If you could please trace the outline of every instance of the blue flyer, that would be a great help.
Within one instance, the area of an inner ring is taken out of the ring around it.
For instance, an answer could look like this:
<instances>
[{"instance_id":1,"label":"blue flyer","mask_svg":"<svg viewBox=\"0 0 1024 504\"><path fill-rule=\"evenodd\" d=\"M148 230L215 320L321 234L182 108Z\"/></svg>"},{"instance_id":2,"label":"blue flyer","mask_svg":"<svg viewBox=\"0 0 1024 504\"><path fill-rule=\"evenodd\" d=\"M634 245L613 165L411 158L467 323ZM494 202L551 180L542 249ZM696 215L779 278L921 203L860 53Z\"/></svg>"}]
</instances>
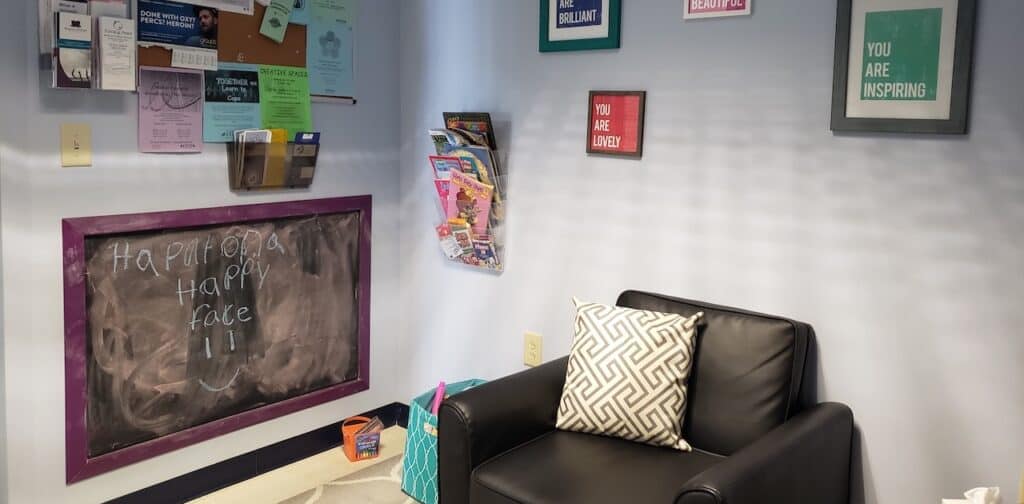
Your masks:
<instances>
[{"instance_id":1,"label":"blue flyer","mask_svg":"<svg viewBox=\"0 0 1024 504\"><path fill-rule=\"evenodd\" d=\"M310 21L310 13L311 9L309 4L311 0L294 0L294 4L289 23L304 25L308 25Z\"/></svg>"},{"instance_id":2,"label":"blue flyer","mask_svg":"<svg viewBox=\"0 0 1024 504\"><path fill-rule=\"evenodd\" d=\"M354 18L351 5L345 0L308 0L311 16L307 31L307 66L309 73L311 95L334 97L354 97Z\"/></svg>"},{"instance_id":3,"label":"blue flyer","mask_svg":"<svg viewBox=\"0 0 1024 504\"><path fill-rule=\"evenodd\" d=\"M258 66L232 63L220 63L217 71L206 71L203 140L208 143L228 143L234 141L235 130L261 128L259 73Z\"/></svg>"},{"instance_id":4,"label":"blue flyer","mask_svg":"<svg viewBox=\"0 0 1024 504\"><path fill-rule=\"evenodd\" d=\"M138 0L138 42L165 44L217 50L219 12L213 8L180 3L167 0Z\"/></svg>"}]
</instances>

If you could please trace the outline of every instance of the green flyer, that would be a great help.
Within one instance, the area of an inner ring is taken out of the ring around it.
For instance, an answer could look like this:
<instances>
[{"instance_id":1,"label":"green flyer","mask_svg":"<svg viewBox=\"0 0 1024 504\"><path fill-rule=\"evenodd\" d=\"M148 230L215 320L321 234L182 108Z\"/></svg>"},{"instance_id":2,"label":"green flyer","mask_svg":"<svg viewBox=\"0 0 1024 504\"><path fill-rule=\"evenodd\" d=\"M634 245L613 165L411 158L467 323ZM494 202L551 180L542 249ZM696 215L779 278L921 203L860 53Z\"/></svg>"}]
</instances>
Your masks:
<instances>
[{"instance_id":1,"label":"green flyer","mask_svg":"<svg viewBox=\"0 0 1024 504\"><path fill-rule=\"evenodd\" d=\"M265 13L260 29L260 33L275 41L280 44L284 40L293 9L294 5L293 0L272 0Z\"/></svg>"},{"instance_id":2,"label":"green flyer","mask_svg":"<svg viewBox=\"0 0 1024 504\"><path fill-rule=\"evenodd\" d=\"M263 65L259 69L259 86L261 101L261 120L264 128L282 128L288 130L289 138L293 138L297 132L307 132L312 131L311 107L308 72L305 68Z\"/></svg>"},{"instance_id":3,"label":"green flyer","mask_svg":"<svg viewBox=\"0 0 1024 504\"><path fill-rule=\"evenodd\" d=\"M862 100L902 101L906 100L935 101L937 97L943 9L939 8L870 12L866 13L864 43Z\"/></svg>"}]
</instances>

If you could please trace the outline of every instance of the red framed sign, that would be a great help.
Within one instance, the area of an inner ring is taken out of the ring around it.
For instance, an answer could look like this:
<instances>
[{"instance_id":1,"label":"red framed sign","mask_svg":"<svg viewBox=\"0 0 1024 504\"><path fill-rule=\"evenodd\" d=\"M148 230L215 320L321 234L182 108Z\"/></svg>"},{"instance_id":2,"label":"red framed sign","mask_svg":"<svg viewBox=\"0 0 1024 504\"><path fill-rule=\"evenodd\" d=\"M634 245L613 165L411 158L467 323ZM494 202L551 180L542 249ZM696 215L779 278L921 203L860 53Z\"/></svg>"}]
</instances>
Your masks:
<instances>
[{"instance_id":1,"label":"red framed sign","mask_svg":"<svg viewBox=\"0 0 1024 504\"><path fill-rule=\"evenodd\" d=\"M639 158L643 156L643 148L646 91L591 91L589 97L587 153Z\"/></svg>"}]
</instances>

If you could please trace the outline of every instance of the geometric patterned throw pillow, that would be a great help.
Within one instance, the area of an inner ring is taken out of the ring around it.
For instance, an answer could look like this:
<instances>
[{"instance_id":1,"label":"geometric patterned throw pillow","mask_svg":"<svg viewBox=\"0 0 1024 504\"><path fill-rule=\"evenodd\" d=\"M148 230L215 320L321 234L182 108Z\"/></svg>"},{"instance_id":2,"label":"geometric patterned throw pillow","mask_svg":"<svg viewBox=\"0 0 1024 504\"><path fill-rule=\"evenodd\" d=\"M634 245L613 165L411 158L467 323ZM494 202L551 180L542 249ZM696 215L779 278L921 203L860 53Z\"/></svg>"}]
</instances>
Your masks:
<instances>
[{"instance_id":1,"label":"geometric patterned throw pillow","mask_svg":"<svg viewBox=\"0 0 1024 504\"><path fill-rule=\"evenodd\" d=\"M692 448L682 437L682 422L687 402L687 381L692 367L697 325L704 313L699 313L691 317L582 302L574 298L576 307L575 334L569 359L566 380L557 414L557 429L616 437L636 442L688 451Z\"/></svg>"}]
</instances>

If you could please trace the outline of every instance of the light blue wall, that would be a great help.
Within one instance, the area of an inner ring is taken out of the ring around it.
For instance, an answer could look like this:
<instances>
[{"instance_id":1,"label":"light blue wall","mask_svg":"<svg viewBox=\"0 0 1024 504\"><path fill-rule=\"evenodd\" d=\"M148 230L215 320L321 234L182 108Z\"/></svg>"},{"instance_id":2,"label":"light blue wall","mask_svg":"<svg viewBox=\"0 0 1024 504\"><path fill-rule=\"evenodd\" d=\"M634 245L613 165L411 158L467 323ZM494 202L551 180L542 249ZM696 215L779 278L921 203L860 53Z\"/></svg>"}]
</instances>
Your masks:
<instances>
[{"instance_id":1,"label":"light blue wall","mask_svg":"<svg viewBox=\"0 0 1024 504\"><path fill-rule=\"evenodd\" d=\"M320 425L344 415L410 396L443 379L499 376L520 369L523 330L542 331L549 360L569 350L572 295L608 303L624 288L640 288L785 314L814 323L821 343L823 398L851 404L860 429L864 503L936 502L974 485L997 484L1011 495L1024 460L1024 420L1021 312L1024 232L1024 102L1017 98L1024 73L1019 26L1024 26L1024 4L1011 0L989 0L980 9L970 136L941 138L871 135L835 137L827 131L834 22L833 2L758 2L752 18L682 23L679 0L626 1L622 50L541 55L537 51L537 3L523 0L376 0L363 2L358 50L360 106L318 108L316 121L333 138L314 191L240 198L227 192L222 155L148 156L136 154L134 100L121 94L51 92L35 70L35 10L21 1L7 7L9 23L0 50L0 225L3 301L0 404L0 456L0 481L10 502L98 502ZM63 484L63 368L60 299L59 218L361 193L375 194L373 388L368 393L239 432L69 487ZM512 173L508 272L499 278L452 267L443 261L433 236L434 214L425 129L439 125L444 110L489 110L494 114ZM588 89L645 89L649 92L646 153L640 162L588 157L583 153ZM96 167L66 171L57 167L57 127L67 120L93 124Z\"/></svg>"},{"instance_id":2,"label":"light blue wall","mask_svg":"<svg viewBox=\"0 0 1024 504\"><path fill-rule=\"evenodd\" d=\"M398 128L398 1L392 0L363 1L360 9L357 46L358 106L315 104L314 123L323 133L324 146L314 187L308 191L285 191L239 195L228 191L225 147L211 144L203 155L140 155L136 148L136 96L122 93L57 91L46 88L47 76L36 71L36 11L31 1L6 2L3 42L0 46L0 140L3 268L3 351L6 379L7 484L0 503L90 503L103 501L391 402L397 396L391 370L398 368L397 323L387 302L399 296L397 269L399 236L398 149L394 136ZM371 387L369 391L236 432L66 487L64 472L64 377L60 218L193 208L352 195L374 195L373 283ZM67 169L59 168L58 133L61 122L87 122L93 127L94 167Z\"/></svg>"},{"instance_id":3,"label":"light blue wall","mask_svg":"<svg viewBox=\"0 0 1024 504\"><path fill-rule=\"evenodd\" d=\"M20 98L23 94L26 78L24 72L10 71L22 67L26 49L26 41L18 37L5 38L4 43L0 44L0 68L5 70L0 72L0 224L9 211L2 198L3 190L8 184L8 166L12 166L15 154L13 146L24 142L26 134L22 121L25 115L24 103ZM5 362L7 333L4 322L5 294L3 288L6 283L3 272L4 260L0 252L0 502L8 502L8 480L6 406L7 402L6 385L8 381ZM23 19L27 2L16 2L5 9L9 19ZM0 251L3 251L4 235L0 226Z\"/></svg>"},{"instance_id":4,"label":"light blue wall","mask_svg":"<svg viewBox=\"0 0 1024 504\"><path fill-rule=\"evenodd\" d=\"M611 303L622 289L638 288L783 314L813 323L820 338L822 398L851 404L859 429L863 486L857 501L892 504L937 502L977 485L999 485L1012 497L1024 460L1024 337L1024 281L1024 102L1021 98L1024 3L1014 0L980 2L970 136L941 138L892 135L833 136L828 130L836 2L758 0L752 18L682 22L680 0L625 0L621 50L540 55L537 49L538 2L498 0L409 0L404 2L401 28L402 250L402 337L411 354L405 378L407 396L436 382L474 376L492 378L521 369L523 331L534 330L545 334L545 357L551 359L568 352L571 333L570 296ZM447 265L432 234L437 219L429 170L427 128L439 126L443 110L491 111L510 155L508 271L498 278ZM647 141L642 162L586 156L585 149L587 92L592 89L648 90Z\"/></svg>"}]
</instances>

